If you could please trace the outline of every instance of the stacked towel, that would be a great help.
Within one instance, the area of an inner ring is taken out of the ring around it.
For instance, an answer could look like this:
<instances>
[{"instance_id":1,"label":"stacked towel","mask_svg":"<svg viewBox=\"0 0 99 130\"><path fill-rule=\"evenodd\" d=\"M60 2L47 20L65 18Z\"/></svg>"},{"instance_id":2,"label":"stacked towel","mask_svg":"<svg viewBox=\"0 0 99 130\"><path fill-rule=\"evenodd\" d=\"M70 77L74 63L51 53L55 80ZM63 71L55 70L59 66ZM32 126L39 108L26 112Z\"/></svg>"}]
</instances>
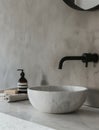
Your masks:
<instances>
[{"instance_id":1,"label":"stacked towel","mask_svg":"<svg viewBox=\"0 0 99 130\"><path fill-rule=\"evenodd\" d=\"M22 94L24 93L20 94L15 94L11 95L7 94L4 96L4 100L8 102L12 102L19 101L27 100L28 98L27 94Z\"/></svg>"},{"instance_id":2,"label":"stacked towel","mask_svg":"<svg viewBox=\"0 0 99 130\"><path fill-rule=\"evenodd\" d=\"M19 101L28 100L28 95L25 93L18 93L18 90L16 89L7 89L9 90L5 90L1 93L0 94L0 100L3 101L12 102Z\"/></svg>"},{"instance_id":3,"label":"stacked towel","mask_svg":"<svg viewBox=\"0 0 99 130\"><path fill-rule=\"evenodd\" d=\"M5 96L5 94L4 93L0 93L0 101L3 101Z\"/></svg>"}]
</instances>

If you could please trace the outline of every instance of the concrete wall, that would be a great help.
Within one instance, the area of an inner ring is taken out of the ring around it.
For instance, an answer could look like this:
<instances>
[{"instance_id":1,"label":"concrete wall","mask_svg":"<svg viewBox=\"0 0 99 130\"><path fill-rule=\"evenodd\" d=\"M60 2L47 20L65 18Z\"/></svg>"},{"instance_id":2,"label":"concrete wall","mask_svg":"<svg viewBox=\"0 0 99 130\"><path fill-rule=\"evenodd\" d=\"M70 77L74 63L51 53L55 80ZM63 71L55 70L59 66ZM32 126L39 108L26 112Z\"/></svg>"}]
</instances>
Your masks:
<instances>
[{"instance_id":1,"label":"concrete wall","mask_svg":"<svg viewBox=\"0 0 99 130\"><path fill-rule=\"evenodd\" d=\"M30 86L40 85L42 79L45 78L49 84L53 84L64 85L68 84L83 85L89 87L99 88L99 63L94 69L93 64L89 64L89 68L85 68L84 64L79 61L65 62L64 65L63 70L57 70L59 61L63 56L74 55L81 55L85 52L95 52L99 53L99 11L89 12L83 12L74 10L65 5L62 0L0 0L0 89L5 88L12 87L16 87L17 81L19 77L19 73L17 72L17 68L23 68L26 73L26 77L28 80Z\"/></svg>"}]
</instances>

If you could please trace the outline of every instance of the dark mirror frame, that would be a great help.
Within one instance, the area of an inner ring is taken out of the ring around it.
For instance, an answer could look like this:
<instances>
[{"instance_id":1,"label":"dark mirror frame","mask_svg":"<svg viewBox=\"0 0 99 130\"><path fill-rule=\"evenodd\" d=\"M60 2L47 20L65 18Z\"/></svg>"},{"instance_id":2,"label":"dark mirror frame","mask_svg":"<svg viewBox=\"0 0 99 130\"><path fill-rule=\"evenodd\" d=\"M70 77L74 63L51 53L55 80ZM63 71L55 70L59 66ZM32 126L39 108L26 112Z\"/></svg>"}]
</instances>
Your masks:
<instances>
[{"instance_id":1,"label":"dark mirror frame","mask_svg":"<svg viewBox=\"0 0 99 130\"><path fill-rule=\"evenodd\" d=\"M82 11L94 11L98 9L99 11L99 5L95 6L95 7L88 10L85 10L81 8L74 4L74 0L63 0L67 5L74 9Z\"/></svg>"}]
</instances>

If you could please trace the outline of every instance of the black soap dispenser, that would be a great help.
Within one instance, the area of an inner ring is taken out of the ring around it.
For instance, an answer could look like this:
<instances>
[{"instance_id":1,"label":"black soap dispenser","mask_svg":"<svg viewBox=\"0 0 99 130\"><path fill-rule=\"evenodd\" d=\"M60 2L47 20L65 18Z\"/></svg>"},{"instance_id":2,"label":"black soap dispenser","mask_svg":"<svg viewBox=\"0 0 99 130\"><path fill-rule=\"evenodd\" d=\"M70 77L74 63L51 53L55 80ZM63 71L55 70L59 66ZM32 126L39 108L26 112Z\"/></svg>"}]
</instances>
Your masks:
<instances>
[{"instance_id":1,"label":"black soap dispenser","mask_svg":"<svg viewBox=\"0 0 99 130\"><path fill-rule=\"evenodd\" d=\"M27 93L28 83L26 77L25 79L25 74L23 69L19 69L16 71L21 71L20 76L21 76L19 80L18 81L17 85L18 89L18 93Z\"/></svg>"}]
</instances>

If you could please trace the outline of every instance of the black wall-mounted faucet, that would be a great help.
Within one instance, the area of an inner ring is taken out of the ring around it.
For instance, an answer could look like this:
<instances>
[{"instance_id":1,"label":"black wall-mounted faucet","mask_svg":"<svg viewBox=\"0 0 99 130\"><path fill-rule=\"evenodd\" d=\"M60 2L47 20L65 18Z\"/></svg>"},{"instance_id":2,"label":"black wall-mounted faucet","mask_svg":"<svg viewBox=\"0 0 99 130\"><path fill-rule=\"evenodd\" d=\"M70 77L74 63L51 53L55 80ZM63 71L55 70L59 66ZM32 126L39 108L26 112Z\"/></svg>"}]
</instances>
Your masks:
<instances>
[{"instance_id":1,"label":"black wall-mounted faucet","mask_svg":"<svg viewBox=\"0 0 99 130\"><path fill-rule=\"evenodd\" d=\"M67 56L62 58L59 63L59 69L62 69L64 61L71 60L81 60L84 64L85 62L85 67L88 67L88 63L90 62L97 63L99 62L99 55L96 53L90 54L92 53L85 53L81 56Z\"/></svg>"}]
</instances>

